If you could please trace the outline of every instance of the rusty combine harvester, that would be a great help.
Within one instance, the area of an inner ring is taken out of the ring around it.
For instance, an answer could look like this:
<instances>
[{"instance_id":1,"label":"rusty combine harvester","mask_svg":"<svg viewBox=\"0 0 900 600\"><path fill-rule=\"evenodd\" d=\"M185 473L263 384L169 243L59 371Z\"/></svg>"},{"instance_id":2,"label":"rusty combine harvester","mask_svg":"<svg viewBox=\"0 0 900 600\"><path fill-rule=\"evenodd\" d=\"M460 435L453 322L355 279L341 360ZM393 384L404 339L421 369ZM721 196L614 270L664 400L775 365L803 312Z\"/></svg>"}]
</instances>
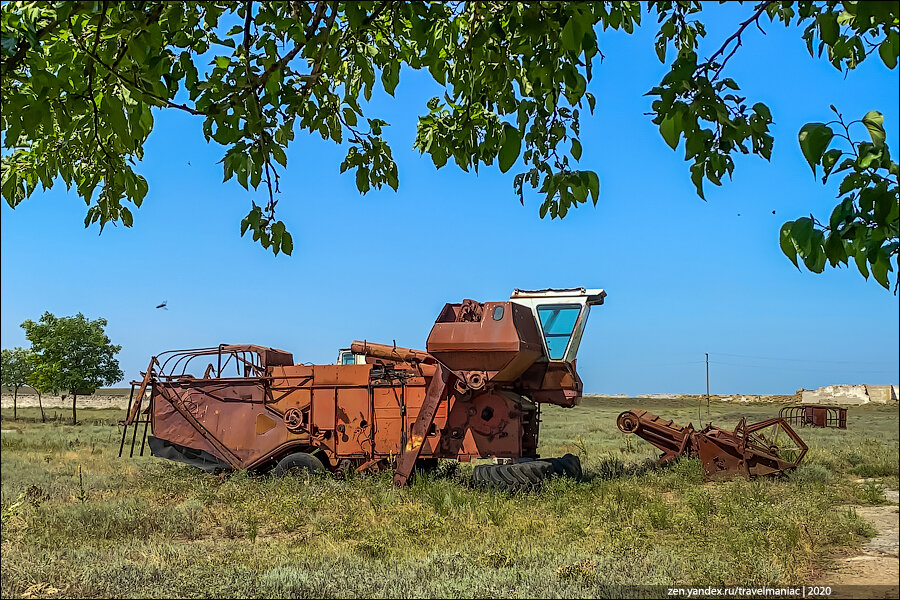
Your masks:
<instances>
[{"instance_id":1,"label":"rusty combine harvester","mask_svg":"<svg viewBox=\"0 0 900 600\"><path fill-rule=\"evenodd\" d=\"M799 464L809 448L783 418L775 418L749 425L742 418L732 432L710 425L696 432L691 424L683 427L644 410L634 409L619 414L617 425L622 432L637 435L663 451L657 464L664 464L683 456L694 456L700 458L707 479L725 479L740 475L749 479L753 477L779 474L794 468Z\"/></svg>"},{"instance_id":2,"label":"rusty combine harvester","mask_svg":"<svg viewBox=\"0 0 900 600\"><path fill-rule=\"evenodd\" d=\"M779 414L788 424L804 427L828 427L842 429L846 429L847 408L821 405L803 405L801 406L791 406L782 408Z\"/></svg>"},{"instance_id":3,"label":"rusty combine harvester","mask_svg":"<svg viewBox=\"0 0 900 600\"><path fill-rule=\"evenodd\" d=\"M134 382L120 448L121 455L131 426L131 456L142 424L141 455L147 441L152 455L183 462L208 471L247 469L257 472L287 473L293 470L374 471L394 466L394 483L405 486L416 467L428 467L441 457L464 461L489 457L505 460L475 468L474 480L490 487L517 489L536 486L550 474L580 476L581 468L575 456L540 461L537 451L541 403L575 407L582 396L582 383L575 369L575 359L591 306L603 304L605 291L578 288L531 291L515 290L509 301L481 303L471 300L445 305L433 326L424 351L358 341L340 355L337 365L297 365L289 352L255 345L223 345L209 348L165 352L152 358L142 381ZM142 403L149 392L149 405Z\"/></svg>"}]
</instances>

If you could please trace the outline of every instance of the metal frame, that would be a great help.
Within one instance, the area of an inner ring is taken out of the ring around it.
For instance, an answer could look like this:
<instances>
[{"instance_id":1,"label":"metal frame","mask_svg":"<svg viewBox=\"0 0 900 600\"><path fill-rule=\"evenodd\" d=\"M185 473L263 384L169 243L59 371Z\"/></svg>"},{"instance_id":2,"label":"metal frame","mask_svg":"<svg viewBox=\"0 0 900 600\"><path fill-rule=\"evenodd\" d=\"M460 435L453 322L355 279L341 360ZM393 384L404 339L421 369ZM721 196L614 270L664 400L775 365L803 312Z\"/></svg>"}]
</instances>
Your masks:
<instances>
[{"instance_id":1,"label":"metal frame","mask_svg":"<svg viewBox=\"0 0 900 600\"><path fill-rule=\"evenodd\" d=\"M832 406L806 404L808 405L792 406L782 408L779 414L788 423L802 427L825 427L841 429L847 429L847 408Z\"/></svg>"}]
</instances>

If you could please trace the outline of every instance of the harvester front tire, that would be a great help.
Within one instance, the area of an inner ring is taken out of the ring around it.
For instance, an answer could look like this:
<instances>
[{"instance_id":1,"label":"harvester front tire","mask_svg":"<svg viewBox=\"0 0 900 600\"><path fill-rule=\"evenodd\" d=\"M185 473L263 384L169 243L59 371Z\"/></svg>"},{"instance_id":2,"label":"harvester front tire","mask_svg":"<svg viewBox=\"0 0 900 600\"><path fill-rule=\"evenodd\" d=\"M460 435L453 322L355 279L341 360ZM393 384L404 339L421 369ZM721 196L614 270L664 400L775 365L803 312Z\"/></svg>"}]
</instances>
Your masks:
<instances>
[{"instance_id":1,"label":"harvester front tire","mask_svg":"<svg viewBox=\"0 0 900 600\"><path fill-rule=\"evenodd\" d=\"M272 470L272 474L279 477L284 476L300 474L306 474L323 473L325 470L323 463L316 457L310 454L302 452L296 452L283 457Z\"/></svg>"},{"instance_id":2,"label":"harvester front tire","mask_svg":"<svg viewBox=\"0 0 900 600\"><path fill-rule=\"evenodd\" d=\"M534 460L525 462L494 465L482 465L476 466L473 472L473 482L476 486L484 488L510 492L533 491L539 489L543 481L551 477L555 474L554 466L551 462L542 460Z\"/></svg>"}]
</instances>

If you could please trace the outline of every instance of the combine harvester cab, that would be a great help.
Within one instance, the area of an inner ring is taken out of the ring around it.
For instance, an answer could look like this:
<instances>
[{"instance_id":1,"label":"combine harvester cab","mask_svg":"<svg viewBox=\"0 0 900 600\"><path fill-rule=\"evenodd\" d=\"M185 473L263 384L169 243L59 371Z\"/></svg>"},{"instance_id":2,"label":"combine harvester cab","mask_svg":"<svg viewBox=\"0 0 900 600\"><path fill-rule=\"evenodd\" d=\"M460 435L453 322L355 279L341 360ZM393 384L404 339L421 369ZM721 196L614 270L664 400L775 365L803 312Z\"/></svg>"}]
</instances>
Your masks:
<instances>
[{"instance_id":1,"label":"combine harvester cab","mask_svg":"<svg viewBox=\"0 0 900 600\"><path fill-rule=\"evenodd\" d=\"M131 425L131 452L133 456L138 426L143 423L141 454L146 437L153 455L187 463L209 471L238 469L282 473L298 469L344 472L395 467L395 484L406 485L415 467L433 465L437 459L495 458L499 464L477 466L474 479L487 486L508 489L533 488L553 473L580 477L578 458L538 460L539 404L578 405L583 387L575 368L575 359L591 307L603 303L605 291L576 288L532 291L515 290L509 301L481 303L471 300L445 305L437 319L423 351L358 341L340 352L337 365L296 365L290 352L250 345L228 345L189 351L170 351L153 358L141 382L134 382L121 449L124 445ZM142 409L142 402L149 393L149 405Z\"/></svg>"}]
</instances>

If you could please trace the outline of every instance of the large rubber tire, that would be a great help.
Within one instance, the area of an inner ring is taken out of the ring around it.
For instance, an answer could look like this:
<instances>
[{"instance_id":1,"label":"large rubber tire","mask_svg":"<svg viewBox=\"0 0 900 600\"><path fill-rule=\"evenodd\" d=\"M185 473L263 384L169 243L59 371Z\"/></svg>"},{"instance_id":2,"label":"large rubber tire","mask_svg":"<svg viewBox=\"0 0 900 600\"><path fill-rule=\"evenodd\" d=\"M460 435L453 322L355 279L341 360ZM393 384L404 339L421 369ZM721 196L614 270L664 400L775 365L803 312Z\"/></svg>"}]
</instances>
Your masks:
<instances>
[{"instance_id":1,"label":"large rubber tire","mask_svg":"<svg viewBox=\"0 0 900 600\"><path fill-rule=\"evenodd\" d=\"M578 480L582 479L583 473L580 460L577 456L571 454L567 454L562 457L550 459L550 461L554 466L554 471L559 475L569 477Z\"/></svg>"},{"instance_id":2,"label":"large rubber tire","mask_svg":"<svg viewBox=\"0 0 900 600\"><path fill-rule=\"evenodd\" d=\"M271 471L272 475L277 476L282 476L304 474L312 474L325 472L325 468L322 462L316 457L310 454L302 452L297 452L288 455L282 458Z\"/></svg>"},{"instance_id":3,"label":"large rubber tire","mask_svg":"<svg viewBox=\"0 0 900 600\"><path fill-rule=\"evenodd\" d=\"M476 466L473 472L473 483L478 487L511 492L534 491L539 490L544 481L554 476L564 476L580 479L582 474L580 462L576 456L569 454L561 458L534 460L526 460L515 463L495 465L482 465Z\"/></svg>"}]
</instances>

